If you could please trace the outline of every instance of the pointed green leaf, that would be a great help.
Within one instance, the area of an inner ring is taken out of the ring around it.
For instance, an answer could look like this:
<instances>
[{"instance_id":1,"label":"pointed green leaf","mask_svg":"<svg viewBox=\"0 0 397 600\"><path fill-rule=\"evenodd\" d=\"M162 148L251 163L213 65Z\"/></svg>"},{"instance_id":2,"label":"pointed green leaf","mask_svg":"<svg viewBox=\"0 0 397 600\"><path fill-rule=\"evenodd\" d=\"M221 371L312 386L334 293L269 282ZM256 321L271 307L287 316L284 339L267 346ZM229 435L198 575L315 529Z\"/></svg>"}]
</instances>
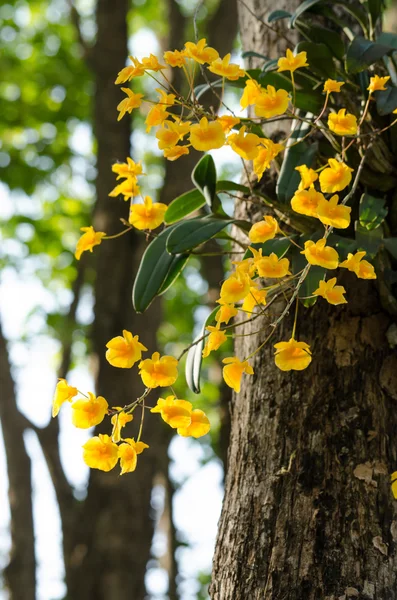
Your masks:
<instances>
[{"instance_id":1,"label":"pointed green leaf","mask_svg":"<svg viewBox=\"0 0 397 600\"><path fill-rule=\"evenodd\" d=\"M233 222L230 218L226 220L212 217L197 218L190 219L178 224L168 237L166 246L167 250L170 254L180 254L193 249L214 237L220 231Z\"/></svg>"},{"instance_id":2,"label":"pointed green leaf","mask_svg":"<svg viewBox=\"0 0 397 600\"><path fill-rule=\"evenodd\" d=\"M165 214L165 223L170 224L174 223L194 212L206 204L206 201L202 193L197 189L193 189L174 199L169 205Z\"/></svg>"},{"instance_id":3,"label":"pointed green leaf","mask_svg":"<svg viewBox=\"0 0 397 600\"><path fill-rule=\"evenodd\" d=\"M273 23L280 20L291 17L291 13L284 10L275 10L270 13L267 18L267 23Z\"/></svg>"},{"instance_id":4,"label":"pointed green leaf","mask_svg":"<svg viewBox=\"0 0 397 600\"><path fill-rule=\"evenodd\" d=\"M202 362L202 353L205 343L205 339L203 339L189 349L185 366L185 374L187 385L194 393L199 394L200 392L200 377ZM210 314L205 321L198 335L194 341L198 340L204 336L206 326L213 322L216 314L220 308L218 305Z\"/></svg>"},{"instance_id":5,"label":"pointed green leaf","mask_svg":"<svg viewBox=\"0 0 397 600\"><path fill-rule=\"evenodd\" d=\"M133 305L136 312L141 313L145 311L162 288L168 274L180 257L172 256L166 251L166 242L168 237L176 225L172 225L161 232L149 245L144 252L135 280L133 288L132 297Z\"/></svg>"},{"instance_id":6,"label":"pointed green leaf","mask_svg":"<svg viewBox=\"0 0 397 600\"><path fill-rule=\"evenodd\" d=\"M260 58L264 60L268 60L269 59L267 56L254 51L246 51L242 53L242 57L243 59L255 57L253 58Z\"/></svg>"},{"instance_id":7,"label":"pointed green leaf","mask_svg":"<svg viewBox=\"0 0 397 600\"><path fill-rule=\"evenodd\" d=\"M367 0L368 4L368 9L371 16L372 24L373 28L375 26L378 20L382 13L383 5L383 0Z\"/></svg>"},{"instance_id":8,"label":"pointed green leaf","mask_svg":"<svg viewBox=\"0 0 397 600\"><path fill-rule=\"evenodd\" d=\"M384 56L394 51L392 47L370 41L361 36L357 36L352 41L347 51L346 58L346 70L351 73L357 73L365 69L380 59Z\"/></svg>"},{"instance_id":9,"label":"pointed green leaf","mask_svg":"<svg viewBox=\"0 0 397 600\"><path fill-rule=\"evenodd\" d=\"M289 26L290 28L294 28L296 20L305 12L315 5L322 1L323 0L305 0L305 1L301 3L293 14L290 19Z\"/></svg>"},{"instance_id":10,"label":"pointed green leaf","mask_svg":"<svg viewBox=\"0 0 397 600\"><path fill-rule=\"evenodd\" d=\"M222 180L217 182L217 184L216 188L218 192L227 191L237 191L241 192L245 194L250 194L250 190L248 187L232 181Z\"/></svg>"},{"instance_id":11,"label":"pointed green leaf","mask_svg":"<svg viewBox=\"0 0 397 600\"><path fill-rule=\"evenodd\" d=\"M197 189L203 194L208 205L211 206L216 194L216 170L214 160L210 154L206 154L199 160L192 173L192 180Z\"/></svg>"}]
</instances>

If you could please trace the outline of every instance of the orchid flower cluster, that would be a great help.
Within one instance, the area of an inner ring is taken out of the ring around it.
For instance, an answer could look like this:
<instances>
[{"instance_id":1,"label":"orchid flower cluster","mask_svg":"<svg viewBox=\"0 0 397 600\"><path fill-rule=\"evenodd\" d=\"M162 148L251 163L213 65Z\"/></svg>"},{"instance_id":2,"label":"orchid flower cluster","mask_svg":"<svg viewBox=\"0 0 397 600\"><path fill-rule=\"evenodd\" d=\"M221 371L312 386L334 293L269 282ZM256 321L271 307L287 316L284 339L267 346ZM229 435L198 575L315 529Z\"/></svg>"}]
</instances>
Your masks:
<instances>
[{"instance_id":1,"label":"orchid flower cluster","mask_svg":"<svg viewBox=\"0 0 397 600\"><path fill-rule=\"evenodd\" d=\"M144 389L142 395L130 405L110 408L105 399L92 393L75 400L79 391L62 380L57 384L53 412L55 417L64 401L72 402L72 421L76 427L86 428L98 425L108 414L111 418L112 434L95 436L84 445L84 460L89 467L108 471L120 460L122 474L136 469L137 455L149 446L140 440L148 393L159 387L171 389L150 411L161 415L162 419L180 435L198 438L208 433L211 426L206 415L186 400L177 398L172 388L178 376L178 361L189 348L202 342L202 358L217 350L233 335L233 330L248 321L264 318L269 332L264 342L251 354L241 359L235 356L224 358L223 377L226 384L236 392L240 391L243 376L255 374L250 360L273 337L276 366L283 371L307 369L312 360L310 344L295 337L298 303L308 301L311 305L319 298L333 305L346 304L346 289L337 283L337 269L347 269L362 279L376 279L374 266L367 259L365 250L350 252L342 259L332 240L335 230L347 230L351 224L351 208L348 204L357 188L371 140L377 133L370 122L369 109L374 92L387 89L389 77L374 74L370 79L366 101L354 114L339 105L345 82L329 79L322 83L323 104L318 116L304 117L297 106L296 71L308 67L307 53L289 51L276 62L277 73L288 74L289 89L277 88L273 85L262 86L252 73L231 62L230 53L223 58L202 39L196 43L187 42L182 50L164 52L163 63L153 55L139 60L130 56L131 64L119 71L115 84L125 84L146 74L158 82L158 100L149 99L127 87L120 88L126 96L117 107L119 120L136 109L148 105L145 123L149 133L155 126L158 145L166 160L175 161L189 154L191 148L201 152L213 151L227 145L241 158L249 185L238 199L258 205L265 215L255 223L235 222L241 230L235 241L243 256L232 262L233 270L221 284L217 310L212 313L212 323L207 321L204 334L182 353L179 359L154 352L150 358L141 359L147 349L132 332L126 331L108 342L106 356L110 364L118 368L132 368L137 362ZM154 201L150 196L140 197L139 177L144 176L142 165L128 157L125 163L117 163L111 166L119 181L109 196L130 201L129 219L123 232L111 236L87 226L77 244L76 257L107 240L135 229L145 232L148 238L158 239L167 229L167 205ZM280 170L280 158L311 135L315 138L322 137L332 146L334 157L322 157L317 164L307 161L294 167L301 179L286 211L274 206L261 192L260 181L267 169ZM230 110L220 116L200 103L195 92L194 79L199 68L224 112L224 83L228 81L242 89L241 109L249 109L250 118L239 118ZM261 134L261 126L278 120L307 125L306 132L296 139L290 134L278 142ZM284 222L290 228L295 218L304 219L320 230L304 241L294 234L283 232ZM274 341L279 325L295 303L296 307L294 326L289 339ZM171 69L182 69L190 92L184 98L172 85ZM123 430L133 419L138 405L142 415L137 438L122 437ZM313 266L323 269L306 297L299 294ZM347 151L354 143L361 159L356 170L347 164ZM283 298L286 303L281 313L272 312L274 300ZM298 270L286 254L291 250L303 262ZM222 78L218 85L209 80L214 74ZM286 241L282 251L273 242ZM207 240L200 240L196 247L200 249ZM234 249L230 254L239 257L239 251ZM370 134L360 135L364 127ZM164 225L160 233L154 231Z\"/></svg>"}]
</instances>

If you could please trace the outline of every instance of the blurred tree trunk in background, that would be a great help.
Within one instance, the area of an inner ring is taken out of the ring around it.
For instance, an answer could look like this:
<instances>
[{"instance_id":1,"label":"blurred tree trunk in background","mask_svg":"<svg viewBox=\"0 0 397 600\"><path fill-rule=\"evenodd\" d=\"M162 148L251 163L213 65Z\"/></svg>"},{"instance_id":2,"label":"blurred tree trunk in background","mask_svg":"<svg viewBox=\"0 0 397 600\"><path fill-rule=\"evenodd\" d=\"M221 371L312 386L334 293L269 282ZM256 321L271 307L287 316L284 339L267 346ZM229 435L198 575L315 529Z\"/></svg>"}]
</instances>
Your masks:
<instances>
[{"instance_id":1,"label":"blurred tree trunk in background","mask_svg":"<svg viewBox=\"0 0 397 600\"><path fill-rule=\"evenodd\" d=\"M397 595L397 508L390 490L388 473L395 470L397 455L397 358L385 335L393 320L381 304L376 285L347 275L342 280L349 292L349 304L341 309L320 302L309 311L300 306L298 327L305 340L311 343L313 361L309 369L302 372L283 373L275 367L273 342L290 338L293 318L286 319L276 339L252 359L255 375L245 379L241 393L232 397L232 426L226 489L215 555L211 596L213 600L346 600L357 597L374 600L392 600ZM261 20L275 8L291 11L299 2L280 1L276 6L268 0L247 0L238 4L243 48L276 57L285 52L284 40L275 37ZM249 355L264 341L264 334L258 333L249 337L237 337L236 352L239 359ZM238 218L253 218L252 210L241 204L236 210ZM257 328L249 322L240 333L247 334Z\"/></svg>"},{"instance_id":2,"label":"blurred tree trunk in background","mask_svg":"<svg viewBox=\"0 0 397 600\"><path fill-rule=\"evenodd\" d=\"M0 324L0 389L1 393L0 410L0 420L6 452L6 460L9 485L8 494L11 517L11 550L9 563L4 571L5 583L12 596L12 600L34 600L36 596L36 570L34 546L33 510L32 501L31 461L26 451L23 434L25 427L24 419L17 408L15 390L6 344Z\"/></svg>"},{"instance_id":3,"label":"blurred tree trunk in background","mask_svg":"<svg viewBox=\"0 0 397 600\"><path fill-rule=\"evenodd\" d=\"M104 473L94 470L90 471L87 499L76 509L74 530L65 533L71 537L70 554L66 558L68 595L74 600L86 600L143 598L145 594L145 574L150 552L154 524L151 515L151 494L158 456L166 451L166 446L160 444L160 421L152 419L145 424L145 440L149 439L151 451L142 456L133 478L119 476L118 472ZM117 72L124 66L128 53L127 13L129 8L129 0L98 0L96 9L97 35L95 46L91 49L90 62L95 76L94 115L94 132L97 142L97 160L96 201L93 223L95 229L112 235L122 229L120 218L128 219L128 203L107 196L116 183L110 166L117 161L124 161L130 154L130 119L117 122L116 107L122 97L119 87L114 85ZM114 368L105 360L106 343L125 329L137 334L150 351L156 349L156 332L160 317L158 308L136 318L131 303L132 280L145 244L142 236L130 234L101 245L96 255L95 298L95 318L93 328L93 349L97 359L97 392L107 398L111 406L123 406L139 396L142 390L142 383L135 370Z\"/></svg>"}]
</instances>

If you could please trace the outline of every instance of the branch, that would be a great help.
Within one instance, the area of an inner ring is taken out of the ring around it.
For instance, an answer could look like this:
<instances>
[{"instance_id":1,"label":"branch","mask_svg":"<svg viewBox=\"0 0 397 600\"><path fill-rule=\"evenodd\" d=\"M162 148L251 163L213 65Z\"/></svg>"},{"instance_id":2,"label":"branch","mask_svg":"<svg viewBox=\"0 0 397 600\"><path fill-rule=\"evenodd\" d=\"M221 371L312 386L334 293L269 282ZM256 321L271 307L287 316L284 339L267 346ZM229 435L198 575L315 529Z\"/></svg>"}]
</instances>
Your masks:
<instances>
[{"instance_id":1,"label":"branch","mask_svg":"<svg viewBox=\"0 0 397 600\"><path fill-rule=\"evenodd\" d=\"M80 15L77 9L74 4L73 0L67 0L70 9L70 13L71 21L76 30L77 34L78 41L83 51L83 56L89 66L91 61L91 47L87 45L86 41L82 33L81 20Z\"/></svg>"}]
</instances>

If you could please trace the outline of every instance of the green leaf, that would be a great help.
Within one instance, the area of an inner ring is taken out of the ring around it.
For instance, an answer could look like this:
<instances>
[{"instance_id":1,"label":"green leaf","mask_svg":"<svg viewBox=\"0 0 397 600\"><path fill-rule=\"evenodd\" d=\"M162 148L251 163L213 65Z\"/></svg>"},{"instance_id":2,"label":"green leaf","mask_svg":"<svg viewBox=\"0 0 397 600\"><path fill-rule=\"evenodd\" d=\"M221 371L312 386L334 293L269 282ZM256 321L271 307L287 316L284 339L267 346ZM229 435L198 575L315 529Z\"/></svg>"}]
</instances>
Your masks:
<instances>
[{"instance_id":1,"label":"green leaf","mask_svg":"<svg viewBox=\"0 0 397 600\"><path fill-rule=\"evenodd\" d=\"M266 72L275 70L276 66L277 68L278 59L270 59L263 64L262 69L262 73L266 73Z\"/></svg>"},{"instance_id":2,"label":"green leaf","mask_svg":"<svg viewBox=\"0 0 397 600\"><path fill-rule=\"evenodd\" d=\"M248 187L232 181L224 180L222 180L217 182L217 184L216 188L218 192L229 191L237 191L241 192L245 194L250 194L250 190Z\"/></svg>"},{"instance_id":3,"label":"green leaf","mask_svg":"<svg viewBox=\"0 0 397 600\"><path fill-rule=\"evenodd\" d=\"M388 86L384 91L378 91L374 94L376 102L378 114L382 116L392 113L397 107L397 88L395 87Z\"/></svg>"},{"instance_id":4,"label":"green leaf","mask_svg":"<svg viewBox=\"0 0 397 600\"><path fill-rule=\"evenodd\" d=\"M395 237L387 237L389 238L384 238L383 242L385 247L388 251L393 257L393 258L397 260L397 238Z\"/></svg>"},{"instance_id":5,"label":"green leaf","mask_svg":"<svg viewBox=\"0 0 397 600\"><path fill-rule=\"evenodd\" d=\"M144 253L134 283L132 295L133 305L136 312L141 313L145 311L162 288L168 274L180 257L172 256L166 251L166 242L168 237L172 231L177 225L173 225L165 229L149 244Z\"/></svg>"},{"instance_id":6,"label":"green leaf","mask_svg":"<svg viewBox=\"0 0 397 600\"><path fill-rule=\"evenodd\" d=\"M309 9L316 4L317 4L322 0L305 0L305 1L301 3L293 14L290 19L289 26L290 28L294 28L296 20L305 12Z\"/></svg>"},{"instance_id":7,"label":"green leaf","mask_svg":"<svg viewBox=\"0 0 397 600\"><path fill-rule=\"evenodd\" d=\"M208 84L207 83L198 85L194 88L194 94L197 100L198 100L208 91L212 88L222 88L223 82L221 78Z\"/></svg>"},{"instance_id":8,"label":"green leaf","mask_svg":"<svg viewBox=\"0 0 397 600\"><path fill-rule=\"evenodd\" d=\"M335 247L339 254L340 262L347 259L347 255L356 251L357 247L357 243L355 239L340 236L340 235L333 233L329 236L328 241L328 245Z\"/></svg>"},{"instance_id":9,"label":"green leaf","mask_svg":"<svg viewBox=\"0 0 397 600\"><path fill-rule=\"evenodd\" d=\"M306 91L296 90L296 108L306 112L314 114L318 114L323 106L324 100L321 95L313 91L304 90Z\"/></svg>"},{"instance_id":10,"label":"green leaf","mask_svg":"<svg viewBox=\"0 0 397 600\"><path fill-rule=\"evenodd\" d=\"M361 227L362 227L370 231L379 227L388 213L388 209L385 206L386 199L382 198L377 198L365 193L361 197L359 207L359 220Z\"/></svg>"},{"instance_id":11,"label":"green leaf","mask_svg":"<svg viewBox=\"0 0 397 600\"><path fill-rule=\"evenodd\" d=\"M196 189L192 189L174 199L169 205L165 214L165 223L170 224L177 222L186 216L194 212L206 204L206 200L200 191Z\"/></svg>"},{"instance_id":12,"label":"green leaf","mask_svg":"<svg viewBox=\"0 0 397 600\"><path fill-rule=\"evenodd\" d=\"M266 20L269 24L286 18L290 18L291 17L291 13L284 10L276 10L271 12L268 16Z\"/></svg>"},{"instance_id":13,"label":"green leaf","mask_svg":"<svg viewBox=\"0 0 397 600\"><path fill-rule=\"evenodd\" d=\"M377 38L377 43L391 47L396 51L397 49L397 34L389 32L382 32Z\"/></svg>"},{"instance_id":14,"label":"green leaf","mask_svg":"<svg viewBox=\"0 0 397 600\"><path fill-rule=\"evenodd\" d=\"M374 257L376 254L380 246L383 239L383 232L381 226L375 229L369 230L361 226L358 220L355 223L355 236L358 248L359 249L365 250L370 257Z\"/></svg>"},{"instance_id":15,"label":"green leaf","mask_svg":"<svg viewBox=\"0 0 397 600\"><path fill-rule=\"evenodd\" d=\"M253 58L251 57L260 58L265 60L269 60L268 56L264 55L254 51L247 51L242 53L242 57L243 59L248 58Z\"/></svg>"},{"instance_id":16,"label":"green leaf","mask_svg":"<svg viewBox=\"0 0 397 600\"><path fill-rule=\"evenodd\" d=\"M208 205L211 206L216 194L216 170L214 160L210 154L206 154L199 160L192 173L192 180L197 189L202 193Z\"/></svg>"},{"instance_id":17,"label":"green leaf","mask_svg":"<svg viewBox=\"0 0 397 600\"><path fill-rule=\"evenodd\" d=\"M282 237L269 240L263 243L259 243L251 244L250 246L258 250L262 248L262 256L268 256L272 253L274 253L279 257L277 258L282 258L288 251L291 245L291 239L286 237ZM247 258L252 257L252 253L248 248L244 255L243 259ZM291 236L293 238L297 236Z\"/></svg>"},{"instance_id":18,"label":"green leaf","mask_svg":"<svg viewBox=\"0 0 397 600\"><path fill-rule=\"evenodd\" d=\"M375 25L382 13L383 4L383 0L367 0L368 4L368 9L371 17L372 23L372 27L376 26Z\"/></svg>"},{"instance_id":19,"label":"green leaf","mask_svg":"<svg viewBox=\"0 0 397 600\"><path fill-rule=\"evenodd\" d=\"M313 72L323 77L330 78L335 78L336 74L332 54L327 45L320 43L306 42L304 41L299 43L296 47L296 53L306 51L307 55L307 60Z\"/></svg>"},{"instance_id":20,"label":"green leaf","mask_svg":"<svg viewBox=\"0 0 397 600\"><path fill-rule=\"evenodd\" d=\"M182 255L174 257L174 261L173 261L167 274L166 278L163 283L157 294L159 296L166 292L173 284L179 276L185 267L191 255Z\"/></svg>"},{"instance_id":21,"label":"green leaf","mask_svg":"<svg viewBox=\"0 0 397 600\"><path fill-rule=\"evenodd\" d=\"M168 237L166 246L167 250L170 254L179 254L193 249L212 238L220 231L233 222L231 219L224 220L219 218L208 217L190 219L178 224Z\"/></svg>"},{"instance_id":22,"label":"green leaf","mask_svg":"<svg viewBox=\"0 0 397 600\"><path fill-rule=\"evenodd\" d=\"M199 394L200 392L200 377L202 361L202 352L206 341L203 339L189 349L185 366L185 374L187 385L194 393ZM216 314L220 308L218 305L210 314L205 321L198 335L194 341L198 340L204 336L206 326L213 322Z\"/></svg>"},{"instance_id":23,"label":"green leaf","mask_svg":"<svg viewBox=\"0 0 397 600\"><path fill-rule=\"evenodd\" d=\"M346 60L346 70L351 73L357 73L365 69L380 59L384 56L394 51L392 47L370 41L361 36L357 36L352 41L347 51Z\"/></svg>"},{"instance_id":24,"label":"green leaf","mask_svg":"<svg viewBox=\"0 0 397 600\"><path fill-rule=\"evenodd\" d=\"M307 37L309 37L311 42L321 43L326 45L334 57L340 60L343 59L345 52L345 46L342 38L337 32L330 29L302 21L299 25L299 27ZM309 63L311 67L310 60Z\"/></svg>"},{"instance_id":25,"label":"green leaf","mask_svg":"<svg viewBox=\"0 0 397 600\"><path fill-rule=\"evenodd\" d=\"M317 151L317 143L313 143L309 145L304 141L286 149L276 188L277 195L280 202L289 202L298 188L300 181L300 177L299 172L295 170L296 167L304 164L311 167L315 155Z\"/></svg>"}]
</instances>

